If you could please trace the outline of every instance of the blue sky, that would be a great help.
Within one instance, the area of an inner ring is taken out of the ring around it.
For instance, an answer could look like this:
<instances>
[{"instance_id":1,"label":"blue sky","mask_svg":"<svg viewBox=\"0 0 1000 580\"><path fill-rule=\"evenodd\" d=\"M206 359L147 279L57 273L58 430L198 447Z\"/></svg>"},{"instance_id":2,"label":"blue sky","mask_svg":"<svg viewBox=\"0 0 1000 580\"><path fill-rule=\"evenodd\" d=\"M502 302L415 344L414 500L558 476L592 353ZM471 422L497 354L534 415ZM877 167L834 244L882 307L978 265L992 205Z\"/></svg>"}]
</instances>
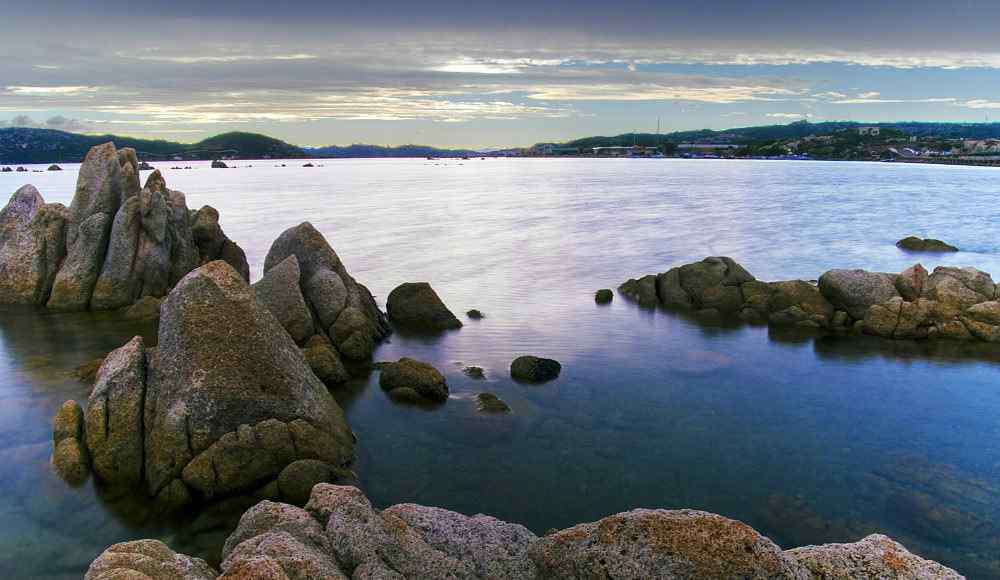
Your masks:
<instances>
[{"instance_id":1,"label":"blue sky","mask_svg":"<svg viewBox=\"0 0 1000 580\"><path fill-rule=\"evenodd\" d=\"M259 131L302 145L367 143L486 147L512 146L591 135L654 130L659 117L664 131L820 120L892 121L896 120L979 121L1000 116L1000 3L975 0L939 2L704 1L700 3L576 1L482 3L384 0L380 2L191 2L14 0L5 10L5 33L0 39L0 123L193 141L227 130Z\"/></svg>"}]
</instances>

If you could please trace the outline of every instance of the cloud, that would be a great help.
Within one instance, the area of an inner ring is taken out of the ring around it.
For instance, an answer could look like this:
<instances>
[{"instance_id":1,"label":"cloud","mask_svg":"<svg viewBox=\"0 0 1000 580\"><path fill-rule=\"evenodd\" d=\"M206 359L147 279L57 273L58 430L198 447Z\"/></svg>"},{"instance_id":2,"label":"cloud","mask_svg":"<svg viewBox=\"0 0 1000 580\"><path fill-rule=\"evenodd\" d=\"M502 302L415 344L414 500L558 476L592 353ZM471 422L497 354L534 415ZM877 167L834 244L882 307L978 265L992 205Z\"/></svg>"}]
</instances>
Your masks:
<instances>
[{"instance_id":1,"label":"cloud","mask_svg":"<svg viewBox=\"0 0 1000 580\"><path fill-rule=\"evenodd\" d=\"M5 124L10 127L29 128L42 128L53 129L70 132L86 132L94 130L93 124L79 119L69 118L59 115L48 118L45 122L37 122L31 117L27 115L17 115Z\"/></svg>"},{"instance_id":2,"label":"cloud","mask_svg":"<svg viewBox=\"0 0 1000 580\"><path fill-rule=\"evenodd\" d=\"M980 99L976 99L963 102L962 106L972 109L1000 109L1000 102Z\"/></svg>"},{"instance_id":3,"label":"cloud","mask_svg":"<svg viewBox=\"0 0 1000 580\"><path fill-rule=\"evenodd\" d=\"M311 60L320 58L316 55L305 53L266 55L250 54L208 55L159 55L155 54L147 55L132 55L125 53L119 53L119 57L145 61L174 63L181 64L226 64L244 61L284 61Z\"/></svg>"},{"instance_id":4,"label":"cloud","mask_svg":"<svg viewBox=\"0 0 1000 580\"><path fill-rule=\"evenodd\" d=\"M774 113L766 113L766 117L772 118L789 119L795 119L812 118L814 115L810 113L801 113L779 112Z\"/></svg>"},{"instance_id":5,"label":"cloud","mask_svg":"<svg viewBox=\"0 0 1000 580\"><path fill-rule=\"evenodd\" d=\"M652 83L618 84L587 84L541 86L532 89L528 97L535 100L552 101L691 101L724 104L751 101L763 101L786 100L799 94L793 90L768 85L672 86Z\"/></svg>"},{"instance_id":6,"label":"cloud","mask_svg":"<svg viewBox=\"0 0 1000 580\"><path fill-rule=\"evenodd\" d=\"M96 92L101 89L99 87L83 85L61 86L31 86L15 85L5 87L6 92L14 95L39 96L76 95Z\"/></svg>"}]
</instances>

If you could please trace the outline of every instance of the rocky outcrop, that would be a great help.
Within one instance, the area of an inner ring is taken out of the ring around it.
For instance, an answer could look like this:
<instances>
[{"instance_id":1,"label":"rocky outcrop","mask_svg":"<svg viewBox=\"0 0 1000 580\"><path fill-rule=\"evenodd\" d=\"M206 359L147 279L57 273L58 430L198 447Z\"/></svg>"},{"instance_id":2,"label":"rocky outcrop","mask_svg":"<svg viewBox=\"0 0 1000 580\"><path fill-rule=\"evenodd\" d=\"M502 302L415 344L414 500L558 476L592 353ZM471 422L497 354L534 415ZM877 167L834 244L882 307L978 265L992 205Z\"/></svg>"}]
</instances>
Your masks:
<instances>
[{"instance_id":1,"label":"rocky outcrop","mask_svg":"<svg viewBox=\"0 0 1000 580\"><path fill-rule=\"evenodd\" d=\"M860 331L885 338L904 339L942 338L1000 342L1000 291L988 273L971 268L938 267L930 274L918 263L898 274L852 270L831 270L820 276L817 284L801 280L766 282L756 280L744 269L728 258L708 258L703 261L625 282L620 288L621 293L640 303L718 315L736 315L745 321L780 326L796 326L842 332Z\"/></svg>"},{"instance_id":2,"label":"rocky outcrop","mask_svg":"<svg viewBox=\"0 0 1000 580\"><path fill-rule=\"evenodd\" d=\"M291 336L303 336L306 325L296 292L300 293L311 319L313 332L329 338L340 357L348 361L368 361L377 343L388 335L390 329L385 315L379 310L371 293L351 276L337 254L322 235L307 221L283 232L272 245L265 260L264 278L272 280L261 290L262 298L268 307L280 311L277 315Z\"/></svg>"},{"instance_id":3,"label":"rocky outcrop","mask_svg":"<svg viewBox=\"0 0 1000 580\"><path fill-rule=\"evenodd\" d=\"M157 348L147 348L139 336L106 357L86 410L88 447L95 458L95 474L108 483L145 486L148 494L175 505L250 491L274 481L287 466L300 459L316 459L338 468L353 461L353 436L335 399L310 369L302 352L276 319L257 299L253 290L229 264L217 260L195 270L183 278L162 303Z\"/></svg>"},{"instance_id":4,"label":"rocky outcrop","mask_svg":"<svg viewBox=\"0 0 1000 580\"><path fill-rule=\"evenodd\" d=\"M93 561L85 575L85 580L212 580L218 575L207 563L200 559L176 553L160 541L150 539L126 542L112 545Z\"/></svg>"},{"instance_id":5,"label":"rocky outcrop","mask_svg":"<svg viewBox=\"0 0 1000 580\"><path fill-rule=\"evenodd\" d=\"M556 360L529 355L525 355L516 358L511 364L510 369L511 377L517 380L527 382L544 382L552 380L558 377L561 371L561 364Z\"/></svg>"},{"instance_id":6,"label":"rocky outcrop","mask_svg":"<svg viewBox=\"0 0 1000 580\"><path fill-rule=\"evenodd\" d=\"M429 401L442 402L447 400L449 392L444 376L430 364L410 358L404 357L395 362L381 364L381 371L379 379L380 386L391 394L395 393L397 390L408 389L415 392L420 397ZM396 393L395 397L399 397L409 393Z\"/></svg>"},{"instance_id":7,"label":"rocky outcrop","mask_svg":"<svg viewBox=\"0 0 1000 580\"><path fill-rule=\"evenodd\" d=\"M318 483L313 487L306 508L270 501L262 501L245 513L222 549L222 578L427 579L500 579L531 580L568 578L760 578L817 579L861 578L962 578L953 570L915 555L885 536L873 535L853 544L831 544L785 550L744 523L702 511L636 509L538 537L522 526L481 514L470 516L439 508L403 503L378 511L356 487ZM150 554L156 562L190 562L157 542ZM159 575L137 568L131 558L121 558L119 567L141 571L151 578L203 578L178 575L174 567ZM133 542L112 546L90 568L109 569L108 553L136 551L118 547L140 544Z\"/></svg>"},{"instance_id":8,"label":"rocky outcrop","mask_svg":"<svg viewBox=\"0 0 1000 580\"><path fill-rule=\"evenodd\" d=\"M301 275L297 257L293 254L266 272L261 280L252 286L259 301L275 315L283 326L297 343L303 343L314 334L312 315L303 297L299 283Z\"/></svg>"},{"instance_id":9,"label":"rocky outcrop","mask_svg":"<svg viewBox=\"0 0 1000 580\"><path fill-rule=\"evenodd\" d=\"M444 304L430 285L426 282L403 283L390 292L387 301L387 310L389 318L394 324L400 327L417 331L437 332L452 329L460 328L462 324Z\"/></svg>"},{"instance_id":10,"label":"rocky outcrop","mask_svg":"<svg viewBox=\"0 0 1000 580\"><path fill-rule=\"evenodd\" d=\"M126 307L146 297L161 298L183 277L198 265L224 258L248 279L249 273L244 253L219 228L217 211L207 207L192 214L187 208L184 194L167 188L160 172L154 171L140 188L138 162L133 149L116 150L112 142L91 148L80 168L76 190L69 209L59 204L47 204L32 186L21 187L0 216L0 303L45 305L55 311L108 310Z\"/></svg>"},{"instance_id":11,"label":"rocky outcrop","mask_svg":"<svg viewBox=\"0 0 1000 580\"><path fill-rule=\"evenodd\" d=\"M923 252L958 252L958 248L937 239L929 238L922 239L915 236L909 236L896 242L896 246L903 250Z\"/></svg>"}]
</instances>

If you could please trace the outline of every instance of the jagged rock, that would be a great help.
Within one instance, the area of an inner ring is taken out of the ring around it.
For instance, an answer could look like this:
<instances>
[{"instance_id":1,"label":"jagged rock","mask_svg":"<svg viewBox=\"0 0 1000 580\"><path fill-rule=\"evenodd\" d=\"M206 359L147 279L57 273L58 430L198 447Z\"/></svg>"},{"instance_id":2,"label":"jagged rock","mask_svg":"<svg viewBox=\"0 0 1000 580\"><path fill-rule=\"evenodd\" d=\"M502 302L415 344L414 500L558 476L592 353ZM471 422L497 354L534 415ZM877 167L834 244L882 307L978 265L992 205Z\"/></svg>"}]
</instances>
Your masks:
<instances>
[{"instance_id":1,"label":"jagged rock","mask_svg":"<svg viewBox=\"0 0 1000 580\"><path fill-rule=\"evenodd\" d=\"M540 538L529 546L529 553L543 578L786 578L809 579L808 572L797 562L785 555L777 545L745 524L710 513L693 510L660 510L639 509L607 517L597 522L578 525Z\"/></svg>"},{"instance_id":2,"label":"jagged rock","mask_svg":"<svg viewBox=\"0 0 1000 580\"><path fill-rule=\"evenodd\" d=\"M191 231L195 242L198 248L202 264L217 260L223 260L231 266L242 276L244 280L249 281L249 266L244 251L227 237L219 224L219 212L210 206L205 206L196 212L192 221Z\"/></svg>"},{"instance_id":3,"label":"jagged rock","mask_svg":"<svg viewBox=\"0 0 1000 580\"><path fill-rule=\"evenodd\" d=\"M468 516L444 509L413 504L398 504L382 511L383 518L390 515L398 518L410 526L431 547L465 564L476 578L507 578L530 579L537 577L538 572L534 563L528 556L528 547L538 538L524 526L508 523L486 515Z\"/></svg>"},{"instance_id":4,"label":"jagged rock","mask_svg":"<svg viewBox=\"0 0 1000 580\"><path fill-rule=\"evenodd\" d=\"M841 270L826 271L819 279L819 289L825 298L838 309L846 311L853 319L862 320L871 306L877 304L881 304L894 297L899 296L895 286L895 276L891 274L871 272L859 269L849 270Z\"/></svg>"},{"instance_id":5,"label":"jagged rock","mask_svg":"<svg viewBox=\"0 0 1000 580\"><path fill-rule=\"evenodd\" d=\"M108 547L98 558L93 561L85 575L85 580L214 580L218 574L207 563L200 559L176 553L160 541L148 539L119 543Z\"/></svg>"},{"instance_id":6,"label":"jagged rock","mask_svg":"<svg viewBox=\"0 0 1000 580\"><path fill-rule=\"evenodd\" d=\"M309 499L313 487L320 483L342 483L354 479L354 475L348 470L321 461L309 459L294 461L282 470L277 480L278 488L282 498L291 503L298 505L304 505Z\"/></svg>"},{"instance_id":7,"label":"jagged rock","mask_svg":"<svg viewBox=\"0 0 1000 580\"><path fill-rule=\"evenodd\" d=\"M337 351L326 337L321 335L314 335L307 343L303 350L307 363L315 375L326 384L338 384L348 380L350 376L339 356Z\"/></svg>"},{"instance_id":8,"label":"jagged rock","mask_svg":"<svg viewBox=\"0 0 1000 580\"><path fill-rule=\"evenodd\" d=\"M93 467L97 476L106 481L134 485L141 481L143 466L143 420L145 397L146 361L146 351L142 337L137 336L124 346L109 353L98 373L98 379L89 399L86 412L87 434L87 445L93 458Z\"/></svg>"},{"instance_id":9,"label":"jagged rock","mask_svg":"<svg viewBox=\"0 0 1000 580\"><path fill-rule=\"evenodd\" d=\"M117 151L118 159L122 169L122 180L123 184L122 197L122 201L138 194L140 190L139 167L138 161L135 150L131 148L123 148Z\"/></svg>"},{"instance_id":10,"label":"jagged rock","mask_svg":"<svg viewBox=\"0 0 1000 580\"><path fill-rule=\"evenodd\" d=\"M70 211L60 204L45 204L43 198L33 186L25 185L16 191L0 214L0 304L43 304L47 301L59 266L65 256L65 234Z\"/></svg>"},{"instance_id":11,"label":"jagged rock","mask_svg":"<svg viewBox=\"0 0 1000 580\"><path fill-rule=\"evenodd\" d=\"M561 364L557 361L553 359L542 358L529 355L517 357L511 364L510 369L511 377L517 380L529 382L544 382L557 378L561 371Z\"/></svg>"},{"instance_id":12,"label":"jagged rock","mask_svg":"<svg viewBox=\"0 0 1000 580\"><path fill-rule=\"evenodd\" d=\"M903 250L926 252L957 252L958 248L937 239L930 238L922 239L915 236L909 236L896 242L896 246Z\"/></svg>"},{"instance_id":13,"label":"jagged rock","mask_svg":"<svg viewBox=\"0 0 1000 580\"><path fill-rule=\"evenodd\" d=\"M431 365L411 358L404 357L393 363L392 362L382 365L379 381L381 387L390 392L404 388L412 389L422 397L430 401L442 402L447 400L449 392L444 376Z\"/></svg>"},{"instance_id":14,"label":"jagged rock","mask_svg":"<svg viewBox=\"0 0 1000 580\"><path fill-rule=\"evenodd\" d=\"M163 299L150 296L144 296L124 310L124 318L137 321L154 321L159 319L160 309Z\"/></svg>"},{"instance_id":15,"label":"jagged rock","mask_svg":"<svg viewBox=\"0 0 1000 580\"><path fill-rule=\"evenodd\" d=\"M428 283L423 282L401 284L391 291L387 300L387 310L389 318L393 323L401 327L417 330L434 332L459 328L463 325L444 304Z\"/></svg>"},{"instance_id":16,"label":"jagged rock","mask_svg":"<svg viewBox=\"0 0 1000 580\"><path fill-rule=\"evenodd\" d=\"M257 301L251 288L235 270L225 262L215 261L199 268L181 280L162 305L157 349L147 374L145 433L146 482L153 496L176 478L208 497L241 491L275 478L285 466L297 459L314 458L339 466L353 459L353 436L331 394L309 368L302 353L274 316Z\"/></svg>"},{"instance_id":17,"label":"jagged rock","mask_svg":"<svg viewBox=\"0 0 1000 580\"><path fill-rule=\"evenodd\" d=\"M595 292L595 302L599 304L607 304L613 301L613 292L609 289L602 289Z\"/></svg>"},{"instance_id":18,"label":"jagged rock","mask_svg":"<svg viewBox=\"0 0 1000 580\"><path fill-rule=\"evenodd\" d=\"M510 413L511 411L509 405L494 394L485 392L477 394L478 411L485 413Z\"/></svg>"},{"instance_id":19,"label":"jagged rock","mask_svg":"<svg viewBox=\"0 0 1000 580\"><path fill-rule=\"evenodd\" d=\"M905 547L884 535L873 534L857 542L840 544L829 544L791 549L785 552L787 556L803 565L814 577L829 580L852 580L858 578L887 579L891 578L950 579L965 578L953 570L933 561L926 560L909 552Z\"/></svg>"},{"instance_id":20,"label":"jagged rock","mask_svg":"<svg viewBox=\"0 0 1000 580\"><path fill-rule=\"evenodd\" d=\"M265 272L263 278L253 285L257 298L279 321L297 343L303 343L314 334L312 316L303 296L299 284L301 274L296 256L292 255ZM346 300L346 289L344 295Z\"/></svg>"},{"instance_id":21,"label":"jagged rock","mask_svg":"<svg viewBox=\"0 0 1000 580\"><path fill-rule=\"evenodd\" d=\"M369 360L376 343L388 334L389 328L385 315L380 311L367 288L355 281L325 238L307 221L286 230L273 243L265 260L264 271L268 272L291 256L296 256L300 272L299 284L306 303L315 315L313 322L316 329L328 333L334 345L342 356L353 360Z\"/></svg>"}]
</instances>

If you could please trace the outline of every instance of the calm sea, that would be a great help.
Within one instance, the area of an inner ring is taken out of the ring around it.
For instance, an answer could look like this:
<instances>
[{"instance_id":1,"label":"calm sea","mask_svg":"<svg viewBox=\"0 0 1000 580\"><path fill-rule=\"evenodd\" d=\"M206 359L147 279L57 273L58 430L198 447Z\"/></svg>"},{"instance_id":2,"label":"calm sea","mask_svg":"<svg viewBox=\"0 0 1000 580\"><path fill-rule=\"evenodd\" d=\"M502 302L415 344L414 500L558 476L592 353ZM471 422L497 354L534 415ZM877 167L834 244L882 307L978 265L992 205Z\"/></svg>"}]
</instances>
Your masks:
<instances>
[{"instance_id":1,"label":"calm sea","mask_svg":"<svg viewBox=\"0 0 1000 580\"><path fill-rule=\"evenodd\" d=\"M220 210L225 231L246 250L255 280L272 240L284 229L307 219L323 232L356 278L369 286L380 302L402 281L429 281L456 314L479 308L487 317L434 339L395 335L375 353L377 361L411 356L431 362L446 374L453 396L433 410L396 405L379 389L375 375L335 392L359 438L357 471L368 494L378 505L415 502L522 523L539 533L640 506L701 508L746 521L785 547L858 538L875 531L887 533L921 555L941 561L974 578L1000 575L1000 348L935 347L912 343L780 333L757 327L707 327L670 313L640 308L617 297L610 306L595 306L593 291L710 255L730 255L760 279L816 278L828 268L856 267L896 272L920 260L924 266L971 265L1000 275L1000 170L985 168L854 163L685 160L593 160L476 159L465 161L385 160L326 160L306 169L298 162L239 162L236 169L163 170L170 188L183 190L192 209L208 203ZM65 398L86 399L89 388L72 377L73 368L153 329L125 325L106 315L56 315L4 311L0 320L0 575L75 579L107 544L139 537L163 538L175 549L214 560L241 505L223 506L170 522L156 521L134 497L114 497L89 483L72 490L53 475L49 466L51 417ZM0 173L0 192L7 194L29 181L50 201L70 203L78 166L65 164L63 173ZM557 358L564 366L558 381L534 386L513 383L506 369L515 356L529 353ZM894 241L908 234L941 238L965 250L948 256L908 255L895 248ZM507 417L476 414L475 394L493 391L514 409ZM485 382L464 377L463 365L484 367Z\"/></svg>"}]
</instances>

